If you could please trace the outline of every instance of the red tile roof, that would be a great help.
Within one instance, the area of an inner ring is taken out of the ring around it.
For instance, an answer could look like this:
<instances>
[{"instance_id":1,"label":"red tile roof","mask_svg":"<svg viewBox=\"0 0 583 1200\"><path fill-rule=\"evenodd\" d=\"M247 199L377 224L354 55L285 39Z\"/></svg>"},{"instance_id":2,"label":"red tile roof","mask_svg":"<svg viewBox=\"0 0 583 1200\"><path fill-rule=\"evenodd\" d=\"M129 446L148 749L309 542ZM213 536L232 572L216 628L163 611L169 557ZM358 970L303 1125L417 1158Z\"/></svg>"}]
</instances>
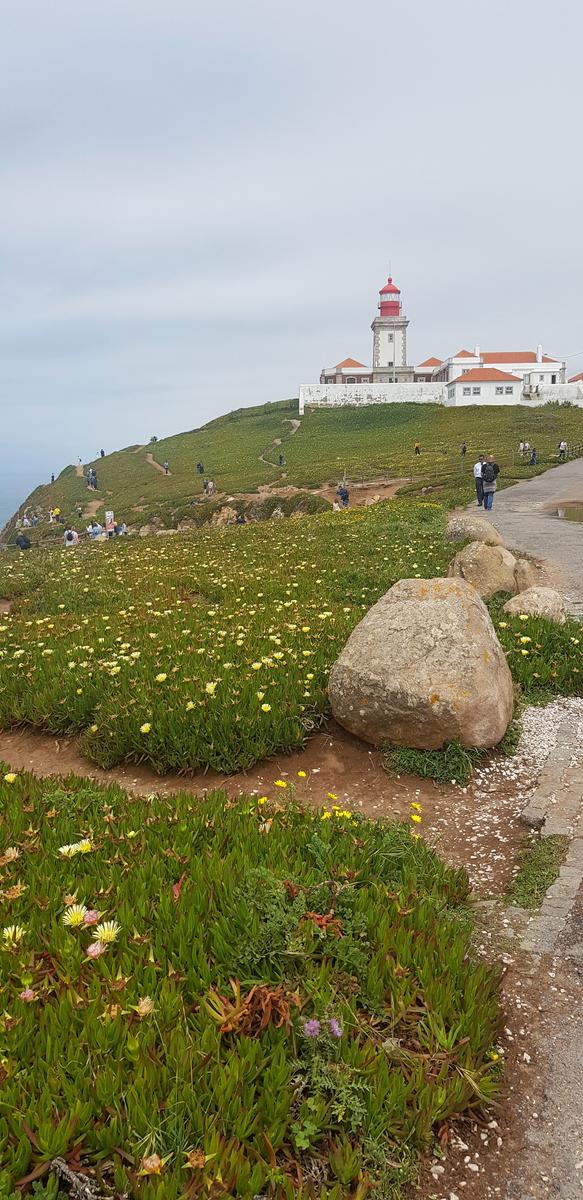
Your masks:
<instances>
[{"instance_id":1,"label":"red tile roof","mask_svg":"<svg viewBox=\"0 0 583 1200\"><path fill-rule=\"evenodd\" d=\"M347 358L341 362L336 365L336 369L339 370L343 368L352 368L350 367L369 369L365 365L351 358Z\"/></svg>"},{"instance_id":2,"label":"red tile roof","mask_svg":"<svg viewBox=\"0 0 583 1200\"><path fill-rule=\"evenodd\" d=\"M452 358L458 358L469 357L474 358L477 356L472 352L470 352L464 349L462 349L455 354Z\"/></svg>"},{"instance_id":3,"label":"red tile roof","mask_svg":"<svg viewBox=\"0 0 583 1200\"><path fill-rule=\"evenodd\" d=\"M583 381L583 371L570 378L569 381L570 383Z\"/></svg>"},{"instance_id":4,"label":"red tile roof","mask_svg":"<svg viewBox=\"0 0 583 1200\"><path fill-rule=\"evenodd\" d=\"M501 371L494 368L475 368L467 371L455 379L450 383L458 383L505 382L523 382L518 376Z\"/></svg>"},{"instance_id":5,"label":"red tile roof","mask_svg":"<svg viewBox=\"0 0 583 1200\"><path fill-rule=\"evenodd\" d=\"M502 352L485 352L481 353L482 360L486 363L500 362L503 363L537 363L537 357L536 352L530 351L524 351L512 352L504 351ZM560 361L544 355L542 361L546 363L554 363Z\"/></svg>"},{"instance_id":6,"label":"red tile roof","mask_svg":"<svg viewBox=\"0 0 583 1200\"><path fill-rule=\"evenodd\" d=\"M418 367L418 370L424 367L433 367L437 366L442 365L442 360L434 357L429 357L428 359L423 361Z\"/></svg>"}]
</instances>

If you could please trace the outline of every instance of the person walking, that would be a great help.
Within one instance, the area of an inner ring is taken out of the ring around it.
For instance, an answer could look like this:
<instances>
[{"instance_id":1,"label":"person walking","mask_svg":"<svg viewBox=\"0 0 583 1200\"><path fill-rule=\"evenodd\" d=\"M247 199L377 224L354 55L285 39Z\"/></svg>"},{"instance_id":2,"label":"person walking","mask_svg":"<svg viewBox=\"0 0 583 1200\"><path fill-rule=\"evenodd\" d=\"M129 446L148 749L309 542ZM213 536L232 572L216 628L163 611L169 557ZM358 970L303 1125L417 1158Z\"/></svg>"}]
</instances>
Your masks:
<instances>
[{"instance_id":1,"label":"person walking","mask_svg":"<svg viewBox=\"0 0 583 1200\"><path fill-rule=\"evenodd\" d=\"M482 471L485 460L484 455L480 455L473 468L473 472L475 483L477 502L478 506L483 506L484 494L482 475Z\"/></svg>"},{"instance_id":2,"label":"person walking","mask_svg":"<svg viewBox=\"0 0 583 1200\"><path fill-rule=\"evenodd\" d=\"M524 452L524 440L520 440L519 443L519 453L521 457L523 456Z\"/></svg>"},{"instance_id":3,"label":"person walking","mask_svg":"<svg viewBox=\"0 0 583 1200\"><path fill-rule=\"evenodd\" d=\"M416 441L414 445L414 452L415 456L419 456L421 453L421 447L419 441Z\"/></svg>"},{"instance_id":4,"label":"person walking","mask_svg":"<svg viewBox=\"0 0 583 1200\"><path fill-rule=\"evenodd\" d=\"M561 461L565 461L567 452L567 444L565 440L561 440L559 444L559 458Z\"/></svg>"},{"instance_id":5,"label":"person walking","mask_svg":"<svg viewBox=\"0 0 583 1200\"><path fill-rule=\"evenodd\" d=\"M166 460L163 464L163 468L165 475L169 475L169 464Z\"/></svg>"},{"instance_id":6,"label":"person walking","mask_svg":"<svg viewBox=\"0 0 583 1200\"><path fill-rule=\"evenodd\" d=\"M501 471L492 454L489 454L482 467L483 506L485 510L491 510L493 506L494 495L497 485L497 477Z\"/></svg>"},{"instance_id":7,"label":"person walking","mask_svg":"<svg viewBox=\"0 0 583 1200\"><path fill-rule=\"evenodd\" d=\"M536 448L533 447L530 454L529 462L528 466L534 466L538 464L538 457L537 453Z\"/></svg>"},{"instance_id":8,"label":"person walking","mask_svg":"<svg viewBox=\"0 0 583 1200\"><path fill-rule=\"evenodd\" d=\"M465 440L461 443L460 448L460 453L462 458L464 458L467 452L467 444Z\"/></svg>"}]
</instances>

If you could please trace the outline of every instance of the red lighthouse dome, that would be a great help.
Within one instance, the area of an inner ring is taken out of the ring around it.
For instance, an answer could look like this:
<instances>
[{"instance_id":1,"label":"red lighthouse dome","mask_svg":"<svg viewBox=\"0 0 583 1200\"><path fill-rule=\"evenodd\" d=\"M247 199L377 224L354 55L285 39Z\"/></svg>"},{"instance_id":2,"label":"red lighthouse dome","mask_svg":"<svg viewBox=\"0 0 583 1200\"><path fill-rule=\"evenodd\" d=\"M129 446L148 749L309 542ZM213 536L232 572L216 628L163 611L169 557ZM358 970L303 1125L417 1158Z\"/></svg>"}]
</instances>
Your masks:
<instances>
[{"instance_id":1,"label":"red lighthouse dome","mask_svg":"<svg viewBox=\"0 0 583 1200\"><path fill-rule=\"evenodd\" d=\"M389 276L386 285L380 290L378 307L380 311L380 316L397 316L401 315L402 308L401 303L401 293L399 288L394 284L391 276Z\"/></svg>"}]
</instances>

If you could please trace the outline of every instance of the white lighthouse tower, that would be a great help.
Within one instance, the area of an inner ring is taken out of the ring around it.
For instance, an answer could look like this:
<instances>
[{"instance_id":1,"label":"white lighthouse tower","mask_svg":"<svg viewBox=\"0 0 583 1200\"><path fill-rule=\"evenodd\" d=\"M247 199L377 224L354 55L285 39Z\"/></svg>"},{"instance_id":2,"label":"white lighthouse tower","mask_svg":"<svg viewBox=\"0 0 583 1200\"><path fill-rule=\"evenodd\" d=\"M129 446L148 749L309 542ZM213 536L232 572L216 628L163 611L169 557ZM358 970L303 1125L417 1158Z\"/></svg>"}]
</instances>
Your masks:
<instances>
[{"instance_id":1,"label":"white lighthouse tower","mask_svg":"<svg viewBox=\"0 0 583 1200\"><path fill-rule=\"evenodd\" d=\"M407 365L406 333L409 322L402 312L401 293L389 275L386 285L380 290L378 306L379 314L374 320L371 327L373 334L373 383L412 382L414 378L413 368Z\"/></svg>"}]
</instances>

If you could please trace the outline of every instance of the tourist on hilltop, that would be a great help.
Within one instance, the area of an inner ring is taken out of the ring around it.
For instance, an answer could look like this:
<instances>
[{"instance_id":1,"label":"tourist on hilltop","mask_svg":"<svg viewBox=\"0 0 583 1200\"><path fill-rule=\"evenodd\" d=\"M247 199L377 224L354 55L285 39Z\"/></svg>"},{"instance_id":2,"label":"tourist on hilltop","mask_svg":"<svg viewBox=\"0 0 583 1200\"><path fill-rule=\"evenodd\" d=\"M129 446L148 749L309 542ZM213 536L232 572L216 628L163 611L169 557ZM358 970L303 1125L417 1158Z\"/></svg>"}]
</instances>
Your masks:
<instances>
[{"instance_id":1,"label":"tourist on hilltop","mask_svg":"<svg viewBox=\"0 0 583 1200\"><path fill-rule=\"evenodd\" d=\"M21 551L25 551L31 549L31 543L26 533L20 532L15 539L15 544L19 549Z\"/></svg>"},{"instance_id":2,"label":"tourist on hilltop","mask_svg":"<svg viewBox=\"0 0 583 1200\"><path fill-rule=\"evenodd\" d=\"M568 447L565 440L561 440L559 444L559 458L561 461L565 461Z\"/></svg>"},{"instance_id":3,"label":"tourist on hilltop","mask_svg":"<svg viewBox=\"0 0 583 1200\"><path fill-rule=\"evenodd\" d=\"M482 476L482 471L485 460L484 455L480 455L473 468L473 472L475 483L477 502L478 506L482 506L484 497L483 483Z\"/></svg>"},{"instance_id":4,"label":"tourist on hilltop","mask_svg":"<svg viewBox=\"0 0 583 1200\"><path fill-rule=\"evenodd\" d=\"M67 527L64 534L64 543L66 547L72 547L77 545L79 541L79 536L76 530L72 529L71 527Z\"/></svg>"},{"instance_id":5,"label":"tourist on hilltop","mask_svg":"<svg viewBox=\"0 0 583 1200\"><path fill-rule=\"evenodd\" d=\"M501 471L492 454L489 454L482 467L483 505L485 510L491 510L493 505L494 495L497 485L497 477Z\"/></svg>"},{"instance_id":6,"label":"tourist on hilltop","mask_svg":"<svg viewBox=\"0 0 583 1200\"><path fill-rule=\"evenodd\" d=\"M414 445L414 452L417 457L421 454L421 447L419 441L416 441Z\"/></svg>"},{"instance_id":7,"label":"tourist on hilltop","mask_svg":"<svg viewBox=\"0 0 583 1200\"><path fill-rule=\"evenodd\" d=\"M163 470L166 475L170 474L169 473L169 464L166 460L163 464Z\"/></svg>"},{"instance_id":8,"label":"tourist on hilltop","mask_svg":"<svg viewBox=\"0 0 583 1200\"><path fill-rule=\"evenodd\" d=\"M98 486L98 481L96 472L93 468L91 480L91 486L93 490L97 490Z\"/></svg>"},{"instance_id":9,"label":"tourist on hilltop","mask_svg":"<svg viewBox=\"0 0 583 1200\"><path fill-rule=\"evenodd\" d=\"M23 517L22 522L23 527L29 527L30 525L30 520L27 514L25 513Z\"/></svg>"},{"instance_id":10,"label":"tourist on hilltop","mask_svg":"<svg viewBox=\"0 0 583 1200\"><path fill-rule=\"evenodd\" d=\"M460 453L462 457L463 458L464 458L467 452L467 444L465 440L461 443L460 448Z\"/></svg>"},{"instance_id":11,"label":"tourist on hilltop","mask_svg":"<svg viewBox=\"0 0 583 1200\"><path fill-rule=\"evenodd\" d=\"M39 519L38 514L34 513L31 519L31 523L32 527L36 527L39 523Z\"/></svg>"},{"instance_id":12,"label":"tourist on hilltop","mask_svg":"<svg viewBox=\"0 0 583 1200\"><path fill-rule=\"evenodd\" d=\"M336 494L338 497L342 508L348 508L349 502L349 493L344 482L341 482L338 486Z\"/></svg>"},{"instance_id":13,"label":"tourist on hilltop","mask_svg":"<svg viewBox=\"0 0 583 1200\"><path fill-rule=\"evenodd\" d=\"M50 479L51 484L54 484L55 480L55 476L53 472L51 475L51 481Z\"/></svg>"},{"instance_id":14,"label":"tourist on hilltop","mask_svg":"<svg viewBox=\"0 0 583 1200\"><path fill-rule=\"evenodd\" d=\"M538 464L538 457L537 453L536 448L533 447L530 454L529 462L529 466L534 466Z\"/></svg>"},{"instance_id":15,"label":"tourist on hilltop","mask_svg":"<svg viewBox=\"0 0 583 1200\"><path fill-rule=\"evenodd\" d=\"M103 459L105 457L105 453L104 449L101 449L100 452L100 457Z\"/></svg>"}]
</instances>

